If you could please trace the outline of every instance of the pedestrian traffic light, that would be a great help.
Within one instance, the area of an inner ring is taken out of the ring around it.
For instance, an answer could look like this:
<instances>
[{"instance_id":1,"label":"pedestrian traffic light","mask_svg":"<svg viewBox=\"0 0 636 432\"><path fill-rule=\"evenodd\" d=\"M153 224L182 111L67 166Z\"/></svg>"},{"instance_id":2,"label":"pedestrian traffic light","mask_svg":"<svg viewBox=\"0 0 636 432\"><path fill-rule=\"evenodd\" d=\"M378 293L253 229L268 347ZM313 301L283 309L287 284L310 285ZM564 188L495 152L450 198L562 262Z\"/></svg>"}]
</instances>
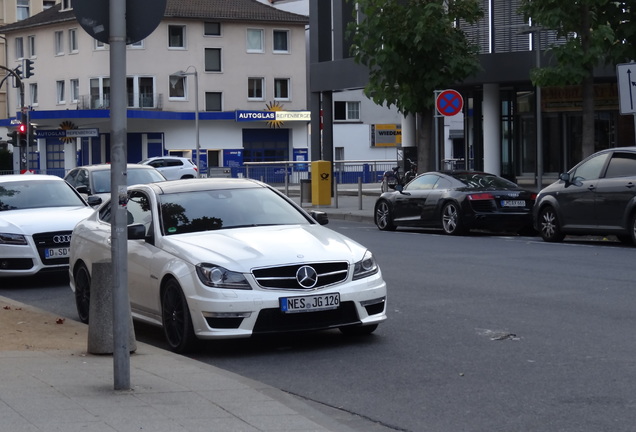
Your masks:
<instances>
[{"instance_id":1,"label":"pedestrian traffic light","mask_svg":"<svg viewBox=\"0 0 636 432\"><path fill-rule=\"evenodd\" d=\"M29 78L34 75L34 70L33 61L29 59L24 59L23 71L24 73L24 79Z\"/></svg>"},{"instance_id":2,"label":"pedestrian traffic light","mask_svg":"<svg viewBox=\"0 0 636 432\"><path fill-rule=\"evenodd\" d=\"M8 138L7 143L12 145L15 147L19 146L18 135L17 129L12 131L8 132Z\"/></svg>"}]
</instances>

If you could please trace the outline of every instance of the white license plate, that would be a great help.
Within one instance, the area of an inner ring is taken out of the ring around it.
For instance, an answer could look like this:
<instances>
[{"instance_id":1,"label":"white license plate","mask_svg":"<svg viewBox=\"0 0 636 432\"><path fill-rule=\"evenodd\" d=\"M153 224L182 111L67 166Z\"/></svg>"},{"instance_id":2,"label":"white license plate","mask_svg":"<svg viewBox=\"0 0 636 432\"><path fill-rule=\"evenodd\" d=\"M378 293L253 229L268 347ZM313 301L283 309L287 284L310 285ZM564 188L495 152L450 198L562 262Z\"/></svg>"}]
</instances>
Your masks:
<instances>
[{"instance_id":1,"label":"white license plate","mask_svg":"<svg viewBox=\"0 0 636 432\"><path fill-rule=\"evenodd\" d=\"M279 298L281 312L288 313L308 312L334 309L338 308L340 304L340 297L339 293L331 293L327 294L307 296L287 297Z\"/></svg>"},{"instance_id":2,"label":"white license plate","mask_svg":"<svg viewBox=\"0 0 636 432\"><path fill-rule=\"evenodd\" d=\"M49 248L45 249L45 258L47 259L62 258L68 257L70 252L70 248L66 247L61 247L63 248Z\"/></svg>"},{"instance_id":3,"label":"white license plate","mask_svg":"<svg viewBox=\"0 0 636 432\"><path fill-rule=\"evenodd\" d=\"M502 200L501 203L502 207L524 207L527 205L526 204L525 200Z\"/></svg>"}]
</instances>

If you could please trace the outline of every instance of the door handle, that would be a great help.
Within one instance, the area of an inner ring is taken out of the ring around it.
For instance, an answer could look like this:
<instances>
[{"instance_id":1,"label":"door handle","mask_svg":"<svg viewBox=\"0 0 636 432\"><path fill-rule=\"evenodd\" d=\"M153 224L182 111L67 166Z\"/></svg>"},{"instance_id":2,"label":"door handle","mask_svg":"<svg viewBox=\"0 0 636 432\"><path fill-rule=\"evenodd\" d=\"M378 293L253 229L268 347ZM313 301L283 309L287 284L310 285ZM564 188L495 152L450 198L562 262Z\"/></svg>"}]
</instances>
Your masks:
<instances>
[{"instance_id":1,"label":"door handle","mask_svg":"<svg viewBox=\"0 0 636 432\"><path fill-rule=\"evenodd\" d=\"M629 182L626 186L628 188L633 188L635 186L633 182Z\"/></svg>"}]
</instances>

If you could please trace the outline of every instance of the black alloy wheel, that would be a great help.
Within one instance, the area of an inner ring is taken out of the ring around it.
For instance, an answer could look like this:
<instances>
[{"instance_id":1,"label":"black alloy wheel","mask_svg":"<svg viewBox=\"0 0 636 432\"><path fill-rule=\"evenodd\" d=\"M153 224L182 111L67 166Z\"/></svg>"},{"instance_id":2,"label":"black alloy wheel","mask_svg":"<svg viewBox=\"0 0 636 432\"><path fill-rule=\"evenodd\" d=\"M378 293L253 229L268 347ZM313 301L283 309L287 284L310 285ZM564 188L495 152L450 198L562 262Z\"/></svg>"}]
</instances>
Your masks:
<instances>
[{"instance_id":1,"label":"black alloy wheel","mask_svg":"<svg viewBox=\"0 0 636 432\"><path fill-rule=\"evenodd\" d=\"M78 315L81 322L87 324L89 323L90 299L90 293L91 277L87 267L84 263L79 263L76 268L74 273L75 289L75 299Z\"/></svg>"},{"instance_id":2,"label":"black alloy wheel","mask_svg":"<svg viewBox=\"0 0 636 432\"><path fill-rule=\"evenodd\" d=\"M463 225L458 205L454 202L450 202L445 204L442 210L441 216L441 220L442 228L445 234L452 235L461 235L466 231Z\"/></svg>"},{"instance_id":3,"label":"black alloy wheel","mask_svg":"<svg viewBox=\"0 0 636 432\"><path fill-rule=\"evenodd\" d=\"M381 200L376 206L374 217L376 226L381 230L386 231L393 231L397 228L393 221L393 217L392 210L390 204L385 200Z\"/></svg>"},{"instance_id":4,"label":"black alloy wheel","mask_svg":"<svg viewBox=\"0 0 636 432\"><path fill-rule=\"evenodd\" d=\"M636 211L630 215L629 222L628 227L627 225L628 234L621 235L617 235L617 237L621 243L628 244L636 245Z\"/></svg>"},{"instance_id":5,"label":"black alloy wheel","mask_svg":"<svg viewBox=\"0 0 636 432\"><path fill-rule=\"evenodd\" d=\"M552 206L546 206L539 212L539 224L540 234L543 240L547 242L561 242L565 237L561 230L556 212Z\"/></svg>"},{"instance_id":6,"label":"black alloy wheel","mask_svg":"<svg viewBox=\"0 0 636 432\"><path fill-rule=\"evenodd\" d=\"M179 353L183 353L194 350L198 344L198 340L195 335L187 301L179 284L175 279L168 279L165 284L162 295L162 323L166 340L172 351Z\"/></svg>"}]
</instances>

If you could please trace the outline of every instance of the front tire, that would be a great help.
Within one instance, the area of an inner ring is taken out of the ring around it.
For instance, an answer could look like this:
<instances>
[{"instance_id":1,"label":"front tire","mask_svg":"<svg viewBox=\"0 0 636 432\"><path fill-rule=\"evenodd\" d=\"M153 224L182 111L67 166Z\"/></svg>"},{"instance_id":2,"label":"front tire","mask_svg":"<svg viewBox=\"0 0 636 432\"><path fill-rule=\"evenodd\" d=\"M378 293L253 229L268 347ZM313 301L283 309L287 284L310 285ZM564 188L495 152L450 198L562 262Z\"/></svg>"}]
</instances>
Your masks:
<instances>
[{"instance_id":1,"label":"front tire","mask_svg":"<svg viewBox=\"0 0 636 432\"><path fill-rule=\"evenodd\" d=\"M546 206L539 212L539 224L540 234L543 240L547 242L561 242L565 237L561 230L556 212L552 206Z\"/></svg>"},{"instance_id":2,"label":"front tire","mask_svg":"<svg viewBox=\"0 0 636 432\"><path fill-rule=\"evenodd\" d=\"M79 263L74 271L75 291L75 300L79 319L82 323L89 324L90 299L90 295L91 277L87 267L84 263Z\"/></svg>"},{"instance_id":3,"label":"front tire","mask_svg":"<svg viewBox=\"0 0 636 432\"><path fill-rule=\"evenodd\" d=\"M191 317L186 298L178 282L174 279L169 279L165 284L162 295L162 323L166 340L171 350L177 353L183 353L194 350L198 344L198 340L195 336Z\"/></svg>"},{"instance_id":4,"label":"front tire","mask_svg":"<svg viewBox=\"0 0 636 432\"><path fill-rule=\"evenodd\" d=\"M441 220L442 228L445 234L452 235L461 235L466 231L460 214L460 210L457 204L453 202L448 202L450 203L445 204L442 210Z\"/></svg>"},{"instance_id":5,"label":"front tire","mask_svg":"<svg viewBox=\"0 0 636 432\"><path fill-rule=\"evenodd\" d=\"M393 231L397 228L393 221L393 215L392 210L390 205L387 201L383 200L376 205L376 207L374 215L375 223L378 228L383 231Z\"/></svg>"}]
</instances>

